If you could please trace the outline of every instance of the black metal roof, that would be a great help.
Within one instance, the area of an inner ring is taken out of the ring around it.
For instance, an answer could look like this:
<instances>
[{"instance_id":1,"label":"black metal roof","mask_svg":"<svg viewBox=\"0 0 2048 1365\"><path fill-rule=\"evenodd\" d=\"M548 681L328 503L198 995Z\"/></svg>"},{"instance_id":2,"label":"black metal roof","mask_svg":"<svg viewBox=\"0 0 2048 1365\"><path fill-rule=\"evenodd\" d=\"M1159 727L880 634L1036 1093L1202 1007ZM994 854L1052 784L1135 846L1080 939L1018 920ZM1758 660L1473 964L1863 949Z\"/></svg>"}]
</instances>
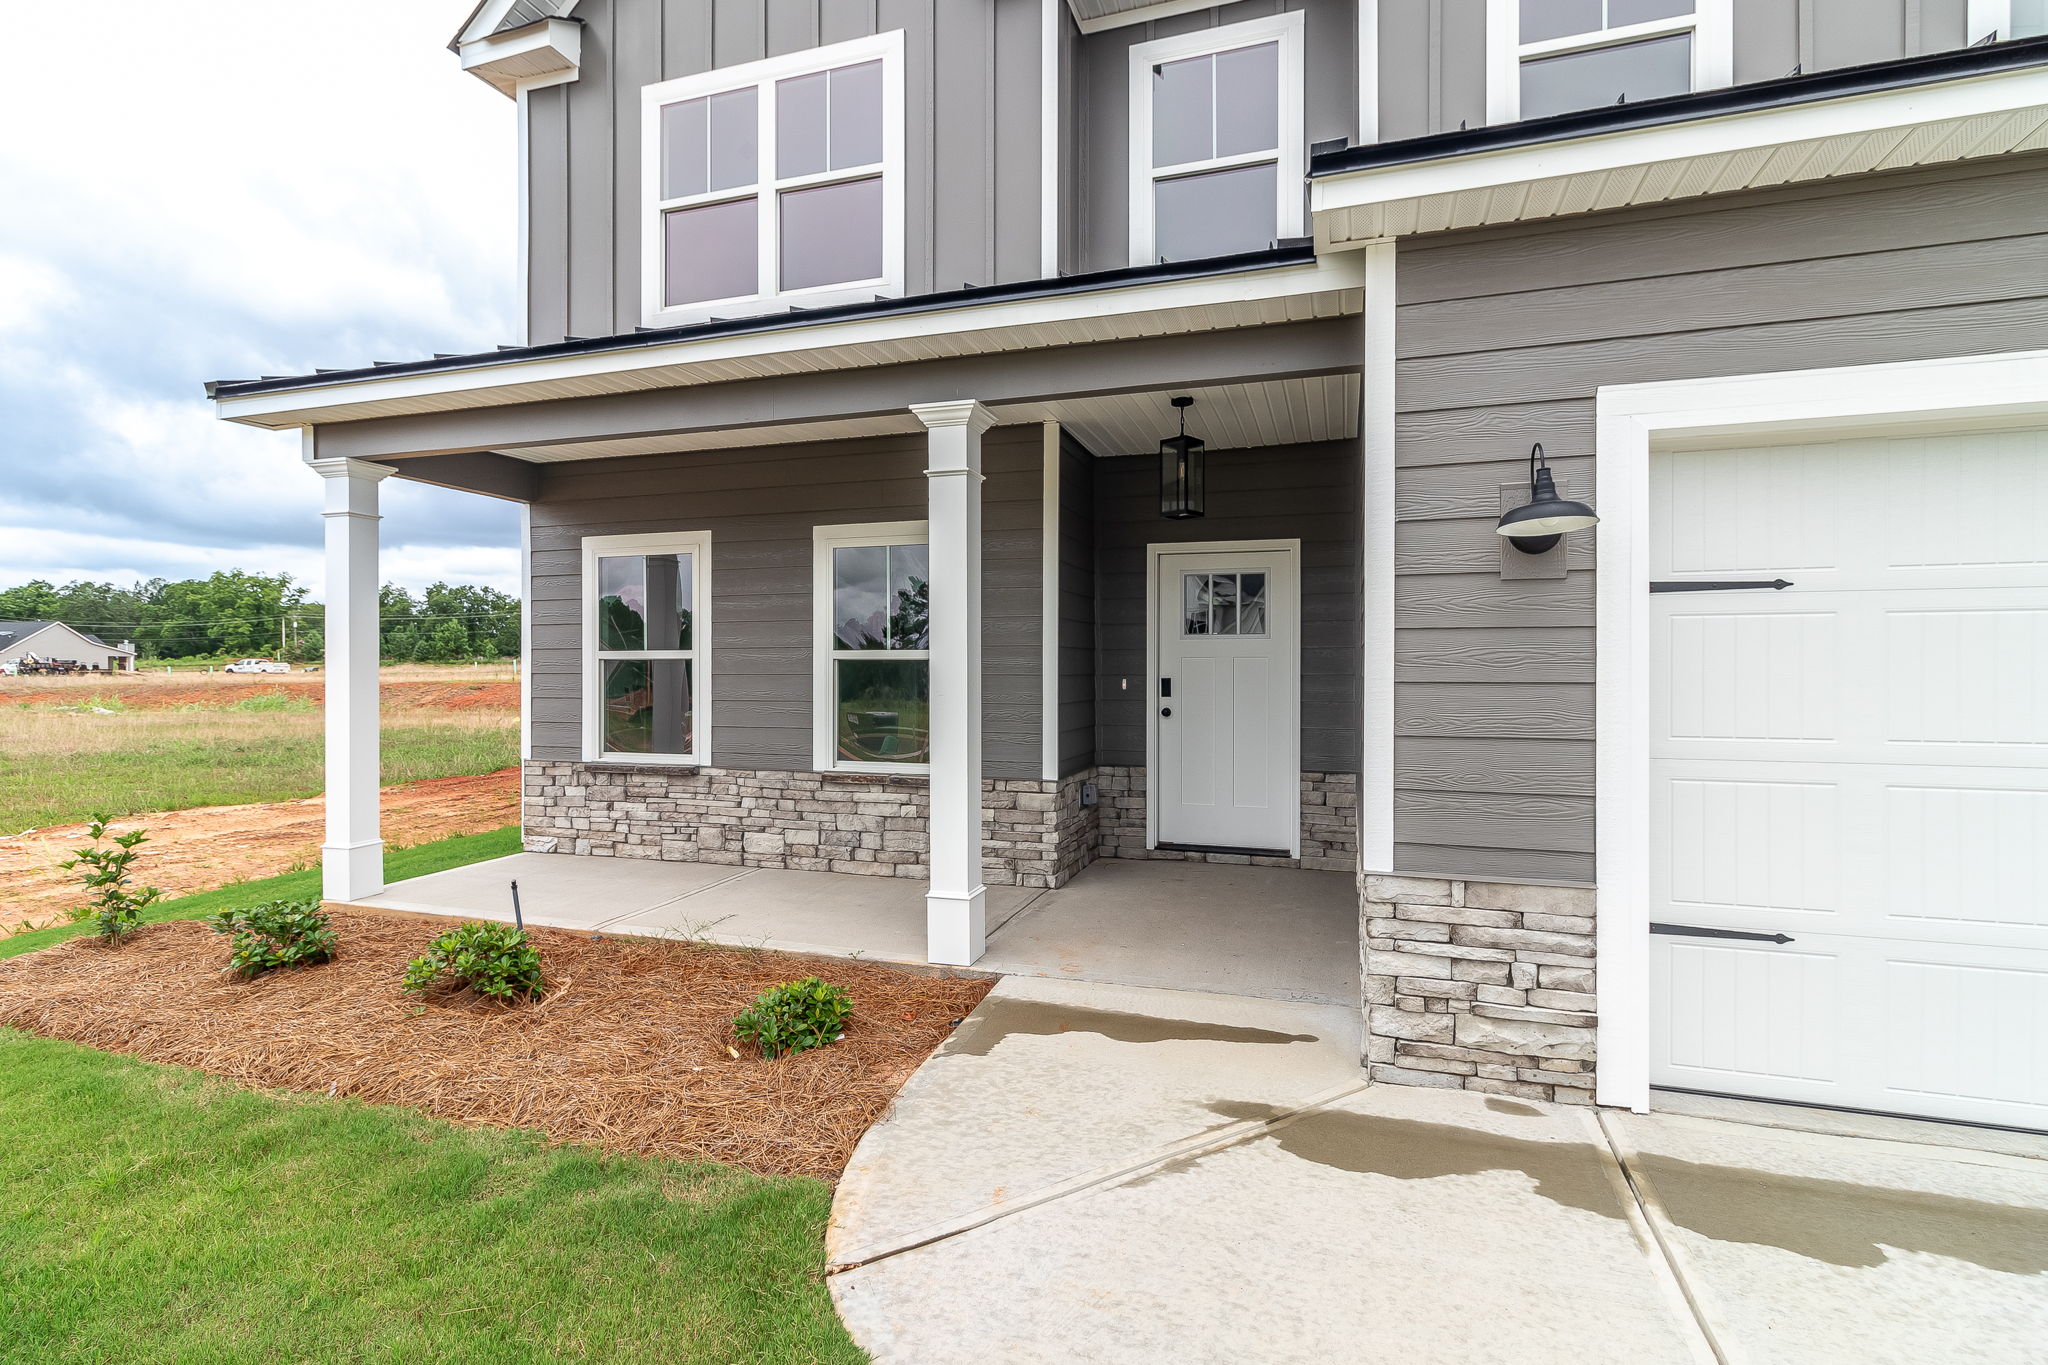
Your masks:
<instances>
[{"instance_id":1,"label":"black metal roof","mask_svg":"<svg viewBox=\"0 0 2048 1365\"><path fill-rule=\"evenodd\" d=\"M1969 48L1630 103L1607 106L1522 121L1347 148L1310 156L1310 179L1351 172L1770 109L1984 75L2048 63L2048 37L1985 44Z\"/></svg>"},{"instance_id":2,"label":"black metal roof","mask_svg":"<svg viewBox=\"0 0 2048 1365\"><path fill-rule=\"evenodd\" d=\"M413 362L382 362L365 367L321 371L307 376L208 381L205 386L209 398L239 397L401 375L458 371L516 361L638 349L712 337L771 332L831 322L942 311L973 305L1080 293L1128 285L1161 283L1309 263L1316 259L1311 241L1293 238L1262 251L1229 256L1114 269L1051 279L967 287L942 292L706 322L599 337L571 337L561 342L523 346L502 346L493 351L467 355L441 355Z\"/></svg>"}]
</instances>

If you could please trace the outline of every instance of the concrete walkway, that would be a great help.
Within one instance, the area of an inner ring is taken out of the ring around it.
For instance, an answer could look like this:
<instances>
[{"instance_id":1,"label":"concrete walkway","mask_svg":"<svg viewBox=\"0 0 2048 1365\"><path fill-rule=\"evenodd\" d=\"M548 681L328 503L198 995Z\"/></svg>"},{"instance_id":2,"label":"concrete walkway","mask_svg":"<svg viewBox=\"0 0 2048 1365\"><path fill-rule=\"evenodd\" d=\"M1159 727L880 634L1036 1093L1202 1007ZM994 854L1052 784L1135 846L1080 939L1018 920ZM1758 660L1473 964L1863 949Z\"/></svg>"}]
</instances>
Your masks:
<instances>
[{"instance_id":1,"label":"concrete walkway","mask_svg":"<svg viewBox=\"0 0 2048 1365\"><path fill-rule=\"evenodd\" d=\"M828 1247L834 1296L855 1338L881 1362L1399 1362L1403 1365L1661 1365L1665 1362L2040 1362L2048 1322L2048 1162L2028 1157L1685 1117L1614 1115L1465 1093L1358 1084L1355 1012L1325 1005L1010 977L912 1079L889 1117L863 1139L839 1191Z\"/></svg>"}]
</instances>

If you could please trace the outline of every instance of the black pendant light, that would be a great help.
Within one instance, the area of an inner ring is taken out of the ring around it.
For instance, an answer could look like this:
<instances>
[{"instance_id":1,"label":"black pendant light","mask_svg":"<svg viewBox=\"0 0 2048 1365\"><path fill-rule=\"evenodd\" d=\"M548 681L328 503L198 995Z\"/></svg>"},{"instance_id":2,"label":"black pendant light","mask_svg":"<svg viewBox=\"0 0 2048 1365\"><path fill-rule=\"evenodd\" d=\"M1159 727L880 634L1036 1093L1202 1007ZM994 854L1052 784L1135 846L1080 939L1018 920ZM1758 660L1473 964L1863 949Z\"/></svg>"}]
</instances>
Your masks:
<instances>
[{"instance_id":1,"label":"black pendant light","mask_svg":"<svg viewBox=\"0 0 2048 1365\"><path fill-rule=\"evenodd\" d=\"M1189 436L1186 431L1186 411L1195 401L1192 396L1177 396L1171 399L1172 405L1179 410L1180 430L1178 435L1163 439L1160 444L1161 516L1171 519L1201 518L1205 512L1204 463L1205 444L1200 438Z\"/></svg>"},{"instance_id":2,"label":"black pendant light","mask_svg":"<svg viewBox=\"0 0 2048 1365\"><path fill-rule=\"evenodd\" d=\"M1502 515L1496 529L1517 549L1530 554L1542 553L1556 546L1566 533L1597 525L1599 518L1588 505L1560 497L1543 453L1543 448L1539 442L1532 447L1530 457L1530 501Z\"/></svg>"}]
</instances>

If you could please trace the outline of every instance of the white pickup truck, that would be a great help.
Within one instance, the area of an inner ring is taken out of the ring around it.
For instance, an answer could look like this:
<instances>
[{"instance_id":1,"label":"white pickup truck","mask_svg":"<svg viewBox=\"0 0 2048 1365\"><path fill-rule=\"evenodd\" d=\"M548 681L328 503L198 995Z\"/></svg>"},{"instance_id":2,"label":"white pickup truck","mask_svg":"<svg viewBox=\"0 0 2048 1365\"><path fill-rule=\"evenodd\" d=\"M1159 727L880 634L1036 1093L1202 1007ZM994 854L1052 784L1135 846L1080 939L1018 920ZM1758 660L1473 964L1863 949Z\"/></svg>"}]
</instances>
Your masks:
<instances>
[{"instance_id":1,"label":"white pickup truck","mask_svg":"<svg viewBox=\"0 0 2048 1365\"><path fill-rule=\"evenodd\" d=\"M263 674L289 674L292 670L290 664L282 661L262 658L243 658L225 666L222 672L244 674L254 673Z\"/></svg>"}]
</instances>

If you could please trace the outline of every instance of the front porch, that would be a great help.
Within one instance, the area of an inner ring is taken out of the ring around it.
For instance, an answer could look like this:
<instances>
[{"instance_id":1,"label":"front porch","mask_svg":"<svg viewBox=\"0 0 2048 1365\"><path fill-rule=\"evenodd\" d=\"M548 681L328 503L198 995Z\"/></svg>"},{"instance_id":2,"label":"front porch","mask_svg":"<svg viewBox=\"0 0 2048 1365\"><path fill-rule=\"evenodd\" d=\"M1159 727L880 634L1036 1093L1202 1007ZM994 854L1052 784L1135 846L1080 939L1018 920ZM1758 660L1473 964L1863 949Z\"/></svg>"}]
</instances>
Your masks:
<instances>
[{"instance_id":1,"label":"front porch","mask_svg":"<svg viewBox=\"0 0 2048 1365\"><path fill-rule=\"evenodd\" d=\"M1103 859L1055 890L1001 885L987 887L988 947L974 966L977 971L1349 1006L1358 1000L1357 891L1348 874L1250 866ZM351 903L384 911L511 920L511 883L517 880L525 919L535 925L619 935L690 938L774 950L921 965L927 961L925 884L919 880L696 863L525 853L404 881Z\"/></svg>"}]
</instances>

